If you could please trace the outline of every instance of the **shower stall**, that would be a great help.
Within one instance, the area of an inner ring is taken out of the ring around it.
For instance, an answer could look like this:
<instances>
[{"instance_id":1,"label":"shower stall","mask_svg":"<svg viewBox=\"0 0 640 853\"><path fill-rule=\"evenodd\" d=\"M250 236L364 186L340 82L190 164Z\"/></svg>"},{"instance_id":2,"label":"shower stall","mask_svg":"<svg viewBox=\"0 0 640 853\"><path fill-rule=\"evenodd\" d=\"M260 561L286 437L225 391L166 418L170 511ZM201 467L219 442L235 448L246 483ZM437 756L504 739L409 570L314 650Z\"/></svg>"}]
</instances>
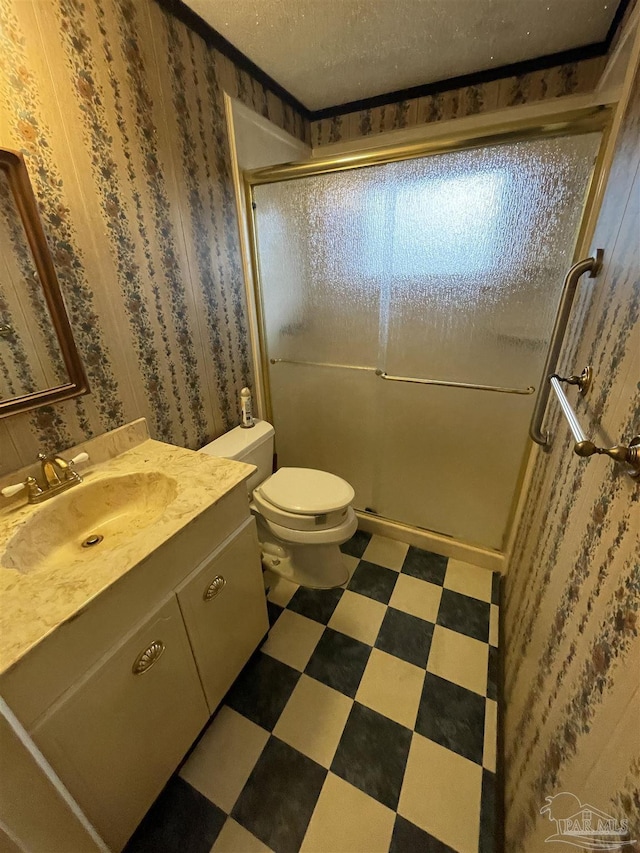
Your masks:
<instances>
[{"instance_id":1,"label":"shower stall","mask_svg":"<svg viewBox=\"0 0 640 853\"><path fill-rule=\"evenodd\" d=\"M279 465L322 468L348 480L355 488L357 509L499 552L507 534L528 445L527 431L557 309L563 277L580 243L607 119L607 110L594 110L551 125L513 129L507 133L260 170L246 175L253 244L257 302L268 417L274 421Z\"/></svg>"}]
</instances>

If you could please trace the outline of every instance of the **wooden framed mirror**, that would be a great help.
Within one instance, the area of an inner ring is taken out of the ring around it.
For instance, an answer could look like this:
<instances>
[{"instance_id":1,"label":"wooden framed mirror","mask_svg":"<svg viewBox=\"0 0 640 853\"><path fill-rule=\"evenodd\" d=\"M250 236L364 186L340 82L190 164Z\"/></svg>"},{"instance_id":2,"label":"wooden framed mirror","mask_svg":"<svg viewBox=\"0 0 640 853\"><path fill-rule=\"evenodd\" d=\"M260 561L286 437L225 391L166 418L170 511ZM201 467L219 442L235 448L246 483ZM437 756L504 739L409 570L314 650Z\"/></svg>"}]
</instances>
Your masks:
<instances>
[{"instance_id":1,"label":"wooden framed mirror","mask_svg":"<svg viewBox=\"0 0 640 853\"><path fill-rule=\"evenodd\" d=\"M0 148L0 418L87 393L89 388L83 365L77 349L52 259L38 213L38 208L23 156L17 152Z\"/></svg>"}]
</instances>

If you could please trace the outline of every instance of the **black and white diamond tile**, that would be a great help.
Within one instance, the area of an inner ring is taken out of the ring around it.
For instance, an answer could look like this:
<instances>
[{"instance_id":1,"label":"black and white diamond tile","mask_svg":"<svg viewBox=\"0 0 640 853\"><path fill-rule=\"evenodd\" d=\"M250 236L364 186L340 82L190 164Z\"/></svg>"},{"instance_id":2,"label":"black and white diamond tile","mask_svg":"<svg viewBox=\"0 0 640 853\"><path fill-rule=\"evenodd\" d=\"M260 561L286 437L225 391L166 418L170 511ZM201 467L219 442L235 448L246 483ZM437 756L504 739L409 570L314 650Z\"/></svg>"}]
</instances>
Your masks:
<instances>
[{"instance_id":1,"label":"black and white diamond tile","mask_svg":"<svg viewBox=\"0 0 640 853\"><path fill-rule=\"evenodd\" d=\"M274 627L273 626L283 611L284 608L278 604L267 600L267 607L269 622L270 627Z\"/></svg>"},{"instance_id":2,"label":"black and white diamond tile","mask_svg":"<svg viewBox=\"0 0 640 853\"><path fill-rule=\"evenodd\" d=\"M325 590L318 590L299 587L287 605L288 609L325 625L328 623L339 602L343 592L341 588Z\"/></svg>"},{"instance_id":3,"label":"black and white diamond tile","mask_svg":"<svg viewBox=\"0 0 640 853\"><path fill-rule=\"evenodd\" d=\"M331 769L337 775L393 810L397 808L412 735L411 730L402 726L383 715L355 701L344 729Z\"/></svg>"},{"instance_id":4,"label":"black and white diamond tile","mask_svg":"<svg viewBox=\"0 0 640 853\"><path fill-rule=\"evenodd\" d=\"M444 588L442 593L437 620L438 624L486 643L489 639L490 604L452 590Z\"/></svg>"},{"instance_id":5,"label":"black and white diamond tile","mask_svg":"<svg viewBox=\"0 0 640 853\"><path fill-rule=\"evenodd\" d=\"M250 660L178 774L172 778L128 844L126 853L298 853L491 853L495 848L495 797L499 578L489 571L359 530L341 549L350 577L344 588L324 591L304 589L274 576L267 577L270 635Z\"/></svg>"},{"instance_id":6,"label":"black and white diamond tile","mask_svg":"<svg viewBox=\"0 0 640 853\"><path fill-rule=\"evenodd\" d=\"M435 626L431 623L389 606L385 614L380 630L375 641L375 646L380 649L419 667L426 668Z\"/></svg>"},{"instance_id":7,"label":"black and white diamond tile","mask_svg":"<svg viewBox=\"0 0 640 853\"><path fill-rule=\"evenodd\" d=\"M355 697L372 648L366 644L347 635L326 627L305 670L306 674L350 697Z\"/></svg>"},{"instance_id":8,"label":"black and white diamond tile","mask_svg":"<svg viewBox=\"0 0 640 853\"><path fill-rule=\"evenodd\" d=\"M361 559L372 538L371 534L365 532L360 530L357 530L353 537L341 546L341 551L345 554Z\"/></svg>"},{"instance_id":9,"label":"black and white diamond tile","mask_svg":"<svg viewBox=\"0 0 640 853\"><path fill-rule=\"evenodd\" d=\"M193 787L178 776L174 776L167 785L147 814L127 845L126 853L208 853L223 828L226 818L225 812L210 801Z\"/></svg>"},{"instance_id":10,"label":"black and white diamond tile","mask_svg":"<svg viewBox=\"0 0 640 853\"><path fill-rule=\"evenodd\" d=\"M435 554L410 546L402 567L402 572L413 577L433 583L441 585L444 583L445 575L447 567L448 558Z\"/></svg>"},{"instance_id":11,"label":"black and white diamond tile","mask_svg":"<svg viewBox=\"0 0 640 853\"><path fill-rule=\"evenodd\" d=\"M397 814L389 853L425 853L456 853L453 849L413 824Z\"/></svg>"},{"instance_id":12,"label":"black and white diamond tile","mask_svg":"<svg viewBox=\"0 0 640 853\"><path fill-rule=\"evenodd\" d=\"M378 601L384 604L388 604L398 579L398 573L391 569L368 562L362 559L352 575L347 589Z\"/></svg>"},{"instance_id":13,"label":"black and white diamond tile","mask_svg":"<svg viewBox=\"0 0 640 853\"><path fill-rule=\"evenodd\" d=\"M296 853L300 848L327 774L327 770L300 752L273 736L269 740L250 775L231 813L231 817L274 851L286 853Z\"/></svg>"},{"instance_id":14,"label":"black and white diamond tile","mask_svg":"<svg viewBox=\"0 0 640 853\"><path fill-rule=\"evenodd\" d=\"M266 730L271 731L277 722L291 695L300 675L299 671L262 652L257 652L248 663L228 693L225 701L228 706Z\"/></svg>"},{"instance_id":15,"label":"black and white diamond tile","mask_svg":"<svg viewBox=\"0 0 640 853\"><path fill-rule=\"evenodd\" d=\"M425 678L415 728L418 733L477 763L482 765L484 743L485 697L447 680L427 672Z\"/></svg>"}]
</instances>

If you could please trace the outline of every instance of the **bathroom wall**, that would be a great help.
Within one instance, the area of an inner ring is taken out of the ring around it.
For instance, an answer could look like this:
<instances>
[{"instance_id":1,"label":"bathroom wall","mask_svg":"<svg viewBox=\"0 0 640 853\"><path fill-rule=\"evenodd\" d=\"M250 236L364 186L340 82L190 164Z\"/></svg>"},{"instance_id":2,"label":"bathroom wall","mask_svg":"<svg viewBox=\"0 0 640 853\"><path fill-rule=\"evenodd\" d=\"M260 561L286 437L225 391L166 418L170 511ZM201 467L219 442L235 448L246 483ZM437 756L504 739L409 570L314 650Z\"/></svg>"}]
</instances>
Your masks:
<instances>
[{"instance_id":1,"label":"bathroom wall","mask_svg":"<svg viewBox=\"0 0 640 853\"><path fill-rule=\"evenodd\" d=\"M506 849L534 853L545 848L544 840L555 831L555 824L539 812L546 799L564 791L620 819L628 817L632 836L640 843L640 637L637 630L640 605L640 484L605 456L580 459L573 452L571 435L554 401L545 420L554 440L550 453L537 449L534 471L505 584L505 702ZM640 239L640 89L637 70L638 40L635 79L616 147L616 152L592 246L605 249L605 266L597 280L581 279L580 298L570 326L560 371L578 372L591 363L596 378L586 398L578 398L575 388L568 392L586 434L605 446L628 441L640 431Z\"/></svg>"},{"instance_id":2,"label":"bathroom wall","mask_svg":"<svg viewBox=\"0 0 640 853\"><path fill-rule=\"evenodd\" d=\"M311 140L314 147L361 138L393 130L409 128L424 124L438 122L562 96L587 93L594 90L608 58L605 56L553 67L515 77L504 78L483 84L445 91L432 95L346 114L311 122Z\"/></svg>"},{"instance_id":3,"label":"bathroom wall","mask_svg":"<svg viewBox=\"0 0 640 853\"><path fill-rule=\"evenodd\" d=\"M252 382L246 311L223 96L223 89L301 140L309 140L308 122L151 0L55 0L0 0L0 145L24 152L76 338L88 373L91 395L0 421L0 474L28 463L40 449L60 449L144 415L155 438L195 448L237 423L239 388Z\"/></svg>"}]
</instances>

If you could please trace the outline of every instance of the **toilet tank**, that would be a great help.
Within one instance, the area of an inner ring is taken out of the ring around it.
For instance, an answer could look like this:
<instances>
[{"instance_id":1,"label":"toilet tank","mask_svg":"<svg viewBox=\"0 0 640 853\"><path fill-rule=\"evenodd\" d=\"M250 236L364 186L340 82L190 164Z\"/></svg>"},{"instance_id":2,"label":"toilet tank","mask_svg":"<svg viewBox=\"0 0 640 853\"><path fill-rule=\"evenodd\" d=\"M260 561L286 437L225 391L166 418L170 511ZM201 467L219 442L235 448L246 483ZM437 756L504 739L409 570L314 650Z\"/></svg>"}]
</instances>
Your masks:
<instances>
[{"instance_id":1,"label":"toilet tank","mask_svg":"<svg viewBox=\"0 0 640 853\"><path fill-rule=\"evenodd\" d=\"M238 460L257 466L257 471L246 481L249 494L272 473L274 445L274 428L268 422L256 419L253 428L236 427L203 447L199 452L212 456Z\"/></svg>"}]
</instances>

